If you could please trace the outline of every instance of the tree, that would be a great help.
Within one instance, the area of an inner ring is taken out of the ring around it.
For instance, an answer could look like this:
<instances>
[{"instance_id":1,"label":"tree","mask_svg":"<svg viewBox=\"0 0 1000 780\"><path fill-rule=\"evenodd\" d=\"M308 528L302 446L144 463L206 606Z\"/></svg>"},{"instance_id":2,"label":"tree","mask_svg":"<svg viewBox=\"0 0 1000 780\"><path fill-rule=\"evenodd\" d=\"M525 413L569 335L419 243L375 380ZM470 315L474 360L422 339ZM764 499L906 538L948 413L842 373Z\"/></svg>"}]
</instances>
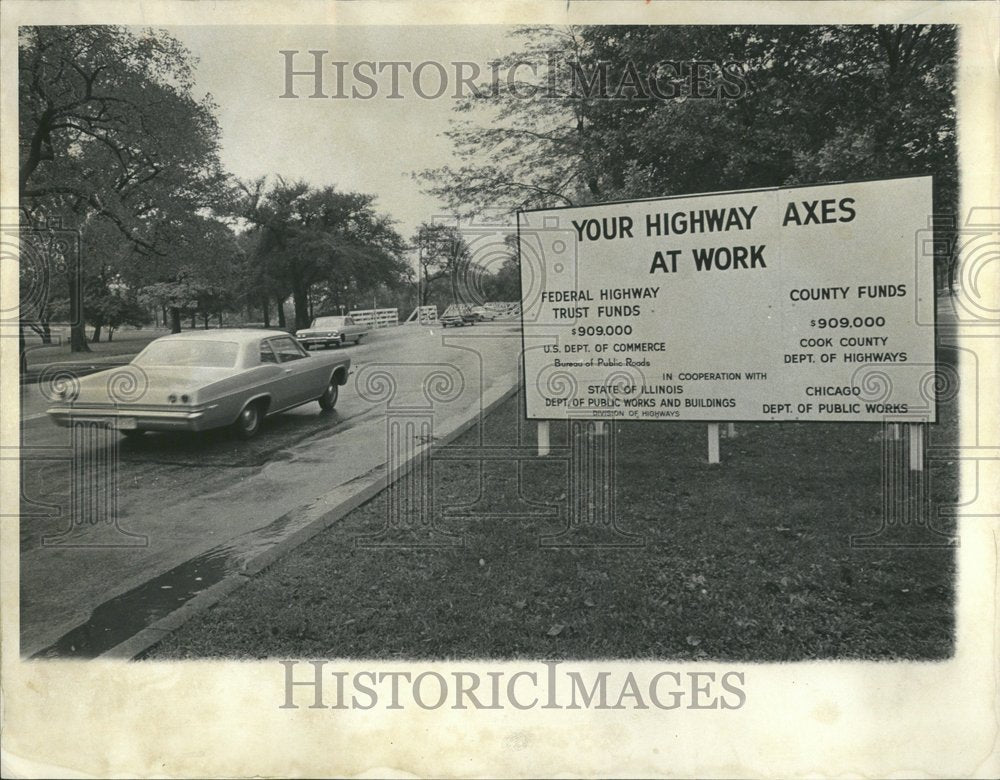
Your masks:
<instances>
[{"instance_id":1,"label":"tree","mask_svg":"<svg viewBox=\"0 0 1000 780\"><path fill-rule=\"evenodd\" d=\"M515 67L521 62L543 67L534 77L509 79L456 102L455 110L462 115L481 115L475 120L455 118L447 135L451 139L460 164L417 172L414 177L459 215L466 216L494 209L515 209L559 205L575 205L577 192L596 183L598 172L595 150L601 139L592 134L588 113L592 100L583 85L576 84L570 64L584 59L586 46L581 32L586 28L519 27L514 33L522 42L519 50L499 59L499 70L514 74L528 73L528 69ZM555 67L552 72L546 72L546 65Z\"/></svg>"},{"instance_id":2,"label":"tree","mask_svg":"<svg viewBox=\"0 0 1000 780\"><path fill-rule=\"evenodd\" d=\"M145 307L141 305L135 296L126 292L112 292L91 303L96 321L102 324L95 326L93 341L98 342L101 325L106 326L108 333L107 337L109 342L113 339L114 331L124 325L130 325L138 327L147 324L150 320L149 313Z\"/></svg>"},{"instance_id":3,"label":"tree","mask_svg":"<svg viewBox=\"0 0 1000 780\"><path fill-rule=\"evenodd\" d=\"M956 116L954 99L955 27L945 25L900 25L892 26L632 26L517 29L518 49L503 61L509 66L521 60L537 64L537 74L459 102L450 135L461 164L417 172L416 178L457 213L580 204L620 199L910 174L934 174L935 211L948 216L957 209ZM698 75L704 75L708 88L700 99ZM944 250L937 258L939 271L949 263Z\"/></svg>"},{"instance_id":4,"label":"tree","mask_svg":"<svg viewBox=\"0 0 1000 780\"><path fill-rule=\"evenodd\" d=\"M470 263L470 252L466 241L456 226L444 224L432 224L424 222L420 225L411 242L416 251L419 268L419 304L427 306L436 282L446 280L453 283L461 275L463 267ZM456 297L453 290L452 298Z\"/></svg>"},{"instance_id":5,"label":"tree","mask_svg":"<svg viewBox=\"0 0 1000 780\"><path fill-rule=\"evenodd\" d=\"M404 268L402 257L404 246L390 219L374 210L374 196L359 193L341 192L331 186L315 189L302 182L287 182L280 177L270 188L263 179L243 185L242 216L247 220L256 239L255 255L260 263L262 280L269 286L282 292L281 301L290 294L294 302L296 328L306 328L311 320L310 301L314 292L329 294L350 285L364 289L373 289L381 284L398 284Z\"/></svg>"},{"instance_id":6,"label":"tree","mask_svg":"<svg viewBox=\"0 0 1000 780\"><path fill-rule=\"evenodd\" d=\"M191 55L170 35L148 31L138 35L124 27L26 27L20 29L19 52L20 193L22 206L31 221L42 222L56 218L84 233L96 221L112 224L133 247L127 262L155 269L163 253L162 234L174 220L207 208L219 200L225 179L218 161L218 131L211 99L196 100L192 95ZM82 309L88 265L86 259L65 278L73 351L87 351Z\"/></svg>"},{"instance_id":7,"label":"tree","mask_svg":"<svg viewBox=\"0 0 1000 780\"><path fill-rule=\"evenodd\" d=\"M483 283L484 291L488 300L505 302L520 301L522 294L521 287L520 268L518 259L517 234L509 234L505 239L506 256L502 261L499 268L492 274L486 277Z\"/></svg>"},{"instance_id":8,"label":"tree","mask_svg":"<svg viewBox=\"0 0 1000 780\"><path fill-rule=\"evenodd\" d=\"M139 299L147 305L166 308L169 313L172 333L181 332L181 316L185 314L195 317L199 312L206 316L236 301L232 293L238 283L240 270L244 263L243 251L231 229L217 219L197 214L189 214L183 219L178 219L161 228L160 240L164 243L164 253L158 266L160 277L150 284L148 270L139 264L133 271L123 271L122 278L129 286L140 290Z\"/></svg>"}]
</instances>

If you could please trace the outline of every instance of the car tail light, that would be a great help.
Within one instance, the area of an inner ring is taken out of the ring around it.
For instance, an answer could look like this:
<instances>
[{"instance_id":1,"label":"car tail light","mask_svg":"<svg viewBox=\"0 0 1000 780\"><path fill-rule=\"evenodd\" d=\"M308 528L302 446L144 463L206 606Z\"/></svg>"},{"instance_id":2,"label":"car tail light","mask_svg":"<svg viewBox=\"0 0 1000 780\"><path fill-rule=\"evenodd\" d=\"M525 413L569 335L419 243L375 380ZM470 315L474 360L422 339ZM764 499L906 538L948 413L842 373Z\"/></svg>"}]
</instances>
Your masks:
<instances>
[{"instance_id":1,"label":"car tail light","mask_svg":"<svg viewBox=\"0 0 1000 780\"><path fill-rule=\"evenodd\" d=\"M180 398L181 403L185 403L186 404L188 403L190 399L189 395L185 394L182 394Z\"/></svg>"},{"instance_id":2,"label":"car tail light","mask_svg":"<svg viewBox=\"0 0 1000 780\"><path fill-rule=\"evenodd\" d=\"M175 403L177 402L177 398L176 394L171 393L168 397L168 401L171 403Z\"/></svg>"}]
</instances>

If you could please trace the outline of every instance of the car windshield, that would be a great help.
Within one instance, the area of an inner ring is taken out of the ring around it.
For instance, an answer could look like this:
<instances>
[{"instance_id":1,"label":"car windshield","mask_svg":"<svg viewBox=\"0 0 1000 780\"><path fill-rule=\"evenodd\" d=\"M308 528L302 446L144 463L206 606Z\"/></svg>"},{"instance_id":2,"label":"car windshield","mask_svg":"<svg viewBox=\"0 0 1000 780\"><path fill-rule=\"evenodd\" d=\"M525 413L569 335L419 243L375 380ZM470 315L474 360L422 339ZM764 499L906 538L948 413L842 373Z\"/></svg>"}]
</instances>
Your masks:
<instances>
[{"instance_id":1,"label":"car windshield","mask_svg":"<svg viewBox=\"0 0 1000 780\"><path fill-rule=\"evenodd\" d=\"M314 319L311 328L330 328L339 327L344 324L344 317L321 317Z\"/></svg>"},{"instance_id":2,"label":"car windshield","mask_svg":"<svg viewBox=\"0 0 1000 780\"><path fill-rule=\"evenodd\" d=\"M237 343L223 341L193 340L166 340L151 343L133 362L142 366L183 366L206 367L235 367L239 350Z\"/></svg>"}]
</instances>

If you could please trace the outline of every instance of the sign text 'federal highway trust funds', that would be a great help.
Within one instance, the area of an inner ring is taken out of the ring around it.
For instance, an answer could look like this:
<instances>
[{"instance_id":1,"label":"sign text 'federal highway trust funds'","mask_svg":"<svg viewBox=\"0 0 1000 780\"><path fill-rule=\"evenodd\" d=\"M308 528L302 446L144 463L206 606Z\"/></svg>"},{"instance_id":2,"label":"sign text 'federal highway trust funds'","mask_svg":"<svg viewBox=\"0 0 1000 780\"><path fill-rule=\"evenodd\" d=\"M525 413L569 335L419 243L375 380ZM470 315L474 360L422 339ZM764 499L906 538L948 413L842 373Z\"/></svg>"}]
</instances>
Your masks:
<instances>
[{"instance_id":1,"label":"sign text 'federal highway trust funds'","mask_svg":"<svg viewBox=\"0 0 1000 780\"><path fill-rule=\"evenodd\" d=\"M518 221L522 281L527 415L533 419L602 418L725 421L935 421L933 252L929 222L932 211L931 177L731 192L522 212Z\"/></svg>"}]
</instances>

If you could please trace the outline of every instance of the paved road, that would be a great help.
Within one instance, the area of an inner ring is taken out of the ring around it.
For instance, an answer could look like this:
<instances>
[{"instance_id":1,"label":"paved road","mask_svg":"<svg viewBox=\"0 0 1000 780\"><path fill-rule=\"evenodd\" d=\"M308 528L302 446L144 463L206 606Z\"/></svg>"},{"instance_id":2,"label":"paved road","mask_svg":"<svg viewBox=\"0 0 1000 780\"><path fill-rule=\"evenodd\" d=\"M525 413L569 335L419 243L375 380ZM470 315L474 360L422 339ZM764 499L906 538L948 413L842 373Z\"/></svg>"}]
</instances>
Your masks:
<instances>
[{"instance_id":1,"label":"paved road","mask_svg":"<svg viewBox=\"0 0 1000 780\"><path fill-rule=\"evenodd\" d=\"M342 348L353 358L353 373L334 412L324 413L313 403L271 419L259 437L243 443L224 430L195 434L149 434L139 439L121 439L114 433L74 444L70 430L57 428L42 416L46 402L38 385L24 388L22 413L21 588L21 652L27 656L49 645L86 620L96 607L219 545L266 526L289 511L384 464L386 460L386 408L433 408L436 431L476 411L487 389L515 385L521 338L517 325L494 323L456 330L410 326L372 333L361 345ZM104 463L117 464L116 489L105 490L95 474L107 473Z\"/></svg>"}]
</instances>

